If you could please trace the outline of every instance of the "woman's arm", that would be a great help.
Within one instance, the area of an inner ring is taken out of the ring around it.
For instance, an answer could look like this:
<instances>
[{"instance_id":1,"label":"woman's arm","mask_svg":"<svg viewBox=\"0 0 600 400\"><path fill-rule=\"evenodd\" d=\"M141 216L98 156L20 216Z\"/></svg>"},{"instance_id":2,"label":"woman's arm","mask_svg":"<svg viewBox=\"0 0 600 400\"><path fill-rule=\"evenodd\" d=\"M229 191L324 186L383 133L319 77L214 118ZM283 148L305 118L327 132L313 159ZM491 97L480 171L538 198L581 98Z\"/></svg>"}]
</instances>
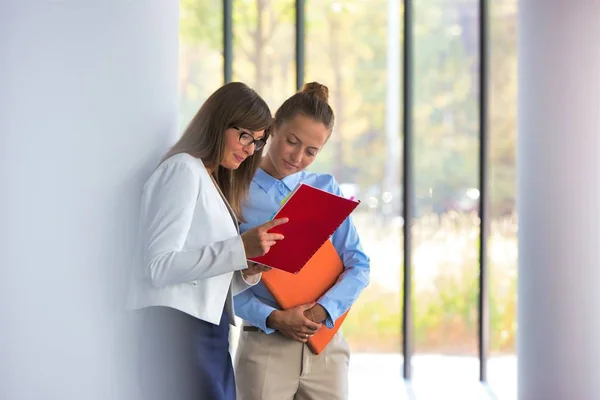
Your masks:
<instances>
[{"instance_id":1,"label":"woman's arm","mask_svg":"<svg viewBox=\"0 0 600 400\"><path fill-rule=\"evenodd\" d=\"M306 315L314 315L317 323L324 323L327 327L332 328L336 320L348 310L357 299L363 290L368 286L370 279L370 259L363 251L358 234L351 217L348 217L333 234L331 240L342 260L344 267L344 271L334 286L327 291L317 302L312 313L308 311ZM336 181L332 178L330 190L335 194L343 195Z\"/></svg>"},{"instance_id":2,"label":"woman's arm","mask_svg":"<svg viewBox=\"0 0 600 400\"><path fill-rule=\"evenodd\" d=\"M236 315L244 320L257 327L267 334L273 333L276 330L267 326L267 319L271 313L277 309L270 306L258 299L252 291L253 290L246 290L234 297L234 304Z\"/></svg>"},{"instance_id":3,"label":"woman's arm","mask_svg":"<svg viewBox=\"0 0 600 400\"><path fill-rule=\"evenodd\" d=\"M142 201L141 230L144 259L145 275L155 288L203 279L246 268L246 257L242 240L239 234L227 240L211 242L211 231L201 232L206 235L206 240L209 244L199 248L183 250L195 212L206 212L209 219L209 210L196 209L202 205L196 202L202 189L200 172L183 162L167 161L156 170L145 186Z\"/></svg>"}]
</instances>

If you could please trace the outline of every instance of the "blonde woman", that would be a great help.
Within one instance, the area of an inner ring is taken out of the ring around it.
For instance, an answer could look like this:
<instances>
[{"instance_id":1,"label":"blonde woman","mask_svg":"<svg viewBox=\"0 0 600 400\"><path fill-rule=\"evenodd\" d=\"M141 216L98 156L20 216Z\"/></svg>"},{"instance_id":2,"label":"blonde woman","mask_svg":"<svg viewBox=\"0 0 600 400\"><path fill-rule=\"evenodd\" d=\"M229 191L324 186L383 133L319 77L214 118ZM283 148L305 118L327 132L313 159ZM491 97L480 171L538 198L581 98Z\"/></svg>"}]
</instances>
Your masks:
<instances>
[{"instance_id":1,"label":"blonde woman","mask_svg":"<svg viewBox=\"0 0 600 400\"><path fill-rule=\"evenodd\" d=\"M350 349L339 331L320 355L314 355L305 343L322 325L331 328L336 320L349 309L369 282L370 263L361 246L357 232L350 217L336 230L331 239L346 268L338 281L328 292L314 303L282 311L265 286L261 283L235 297L236 312L244 321L237 352L235 368L240 400L322 400L348 399L348 369ZM306 168L314 161L332 133L335 115L328 103L328 88L318 83L310 83L283 103L275 114L275 124L269 149L252 181L249 199L243 208L247 221L240 226L242 231L250 230L266 221L279 209L281 201L301 182L340 195L340 187L332 175L307 172Z\"/></svg>"}]
</instances>

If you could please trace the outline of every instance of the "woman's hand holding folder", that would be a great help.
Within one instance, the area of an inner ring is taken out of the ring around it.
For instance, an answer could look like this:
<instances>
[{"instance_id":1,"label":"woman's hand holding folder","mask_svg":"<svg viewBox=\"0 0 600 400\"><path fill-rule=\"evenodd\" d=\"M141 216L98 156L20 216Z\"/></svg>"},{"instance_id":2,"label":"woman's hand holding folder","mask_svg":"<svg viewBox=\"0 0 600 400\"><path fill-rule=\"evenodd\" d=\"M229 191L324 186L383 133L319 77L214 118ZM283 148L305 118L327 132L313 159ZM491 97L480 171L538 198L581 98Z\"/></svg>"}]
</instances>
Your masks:
<instances>
[{"instance_id":1,"label":"woman's hand holding folder","mask_svg":"<svg viewBox=\"0 0 600 400\"><path fill-rule=\"evenodd\" d=\"M241 236L246 254L246 258L252 258L262 256L268 253L271 247L276 244L277 241L284 239L283 235L276 233L270 233L269 230L277 226L287 223L289 219L287 218L281 218L269 221L261 225L251 229L242 234Z\"/></svg>"},{"instance_id":2,"label":"woman's hand holding folder","mask_svg":"<svg viewBox=\"0 0 600 400\"><path fill-rule=\"evenodd\" d=\"M321 324L325 321L328 315L327 311L320 304L316 303L313 307L309 309L304 312L305 316L314 322Z\"/></svg>"},{"instance_id":3,"label":"woman's hand holding folder","mask_svg":"<svg viewBox=\"0 0 600 400\"><path fill-rule=\"evenodd\" d=\"M276 330L286 337L293 340L304 343L320 329L321 324L314 322L305 316L305 311L311 309L315 303L308 303L284 310L276 310L271 313L267 319L267 326Z\"/></svg>"},{"instance_id":4,"label":"woman's hand holding folder","mask_svg":"<svg viewBox=\"0 0 600 400\"><path fill-rule=\"evenodd\" d=\"M259 264L258 264L251 262L247 262L248 268L241 270L242 274L245 276L250 276L257 275L257 274L271 270L271 267L266 266Z\"/></svg>"}]
</instances>

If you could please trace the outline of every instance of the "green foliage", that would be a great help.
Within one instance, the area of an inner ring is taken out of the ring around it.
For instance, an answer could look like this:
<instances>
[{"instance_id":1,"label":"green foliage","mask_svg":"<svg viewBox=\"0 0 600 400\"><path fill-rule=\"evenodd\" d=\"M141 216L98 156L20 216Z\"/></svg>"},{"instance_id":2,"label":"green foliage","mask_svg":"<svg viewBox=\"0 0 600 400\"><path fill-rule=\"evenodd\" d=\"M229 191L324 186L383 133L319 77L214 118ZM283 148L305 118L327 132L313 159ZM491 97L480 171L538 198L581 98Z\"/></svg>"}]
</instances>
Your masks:
<instances>
[{"instance_id":1,"label":"green foliage","mask_svg":"<svg viewBox=\"0 0 600 400\"><path fill-rule=\"evenodd\" d=\"M180 36L182 40L187 43L201 43L206 44L211 48L219 48L222 44L223 19L222 16L222 1L216 0L180 0Z\"/></svg>"},{"instance_id":2,"label":"green foliage","mask_svg":"<svg viewBox=\"0 0 600 400\"><path fill-rule=\"evenodd\" d=\"M413 266L412 318L415 351L419 353L435 353L469 355L477 355L478 303L479 286L478 279L478 231L469 215L455 216L445 215L439 223L429 218L421 218L416 224L415 229L424 232L429 232L426 237L415 241L413 253L417 254L422 247L433 244L436 251L442 254L450 254L451 249L460 248L460 259L452 261L450 256L443 257L433 273L418 273L423 266L417 262ZM516 221L511 218L504 218L494 221L490 242L489 271L490 349L493 354L515 352L516 324L516 258L517 244ZM343 326L343 330L354 351L383 352L401 352L402 312L401 290L390 290L377 281L371 283L353 307ZM443 243L435 243L434 237L441 232L444 238ZM391 230L383 235L392 235ZM398 288L402 287L402 282L398 282Z\"/></svg>"},{"instance_id":3,"label":"green foliage","mask_svg":"<svg viewBox=\"0 0 600 400\"><path fill-rule=\"evenodd\" d=\"M337 119L334 135L313 166L313 170L332 172L342 182L353 182L365 188L384 183L388 156L385 119L388 84L388 0L358 1L313 0L306 3L306 81L317 80L329 86L331 103L335 110ZM436 0L423 0L414 7L414 107L413 111L415 180L417 192L444 197L479 184L477 170L479 144L478 133L478 85L477 8L474 2L440 2ZM234 2L234 79L246 82L262 94L274 111L295 90L294 39L294 0L239 0ZM509 215L515 208L516 74L516 1L491 4L490 75L490 98L489 119L491 165L490 174L492 215ZM209 93L221 84L222 62L216 62L215 57L221 58L222 32L222 3L216 0L181 0L182 74L182 123L189 119ZM398 108L397 119L402 117Z\"/></svg>"}]
</instances>

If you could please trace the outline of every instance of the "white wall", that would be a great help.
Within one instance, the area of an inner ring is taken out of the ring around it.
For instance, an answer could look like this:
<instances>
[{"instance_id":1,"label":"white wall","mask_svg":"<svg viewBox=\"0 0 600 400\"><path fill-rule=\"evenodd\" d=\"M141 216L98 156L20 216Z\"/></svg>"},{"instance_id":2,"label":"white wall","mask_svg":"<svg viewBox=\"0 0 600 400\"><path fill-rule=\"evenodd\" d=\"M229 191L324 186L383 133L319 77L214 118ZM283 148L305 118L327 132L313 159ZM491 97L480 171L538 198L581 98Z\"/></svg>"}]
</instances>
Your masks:
<instances>
[{"instance_id":1,"label":"white wall","mask_svg":"<svg viewBox=\"0 0 600 400\"><path fill-rule=\"evenodd\" d=\"M3 400L54 399L131 399L136 397L125 388L133 382L126 365L132 345L125 340L131 330L123 311L125 274L129 264L141 185L162 152L176 138L178 46L178 8L176 0L1 0L0 5L0 360L0 396Z\"/></svg>"},{"instance_id":2,"label":"white wall","mask_svg":"<svg viewBox=\"0 0 600 400\"><path fill-rule=\"evenodd\" d=\"M519 12L519 133L518 148L519 272L518 348L519 400L595 400L600 398L600 83L600 0L521 0Z\"/></svg>"}]
</instances>

